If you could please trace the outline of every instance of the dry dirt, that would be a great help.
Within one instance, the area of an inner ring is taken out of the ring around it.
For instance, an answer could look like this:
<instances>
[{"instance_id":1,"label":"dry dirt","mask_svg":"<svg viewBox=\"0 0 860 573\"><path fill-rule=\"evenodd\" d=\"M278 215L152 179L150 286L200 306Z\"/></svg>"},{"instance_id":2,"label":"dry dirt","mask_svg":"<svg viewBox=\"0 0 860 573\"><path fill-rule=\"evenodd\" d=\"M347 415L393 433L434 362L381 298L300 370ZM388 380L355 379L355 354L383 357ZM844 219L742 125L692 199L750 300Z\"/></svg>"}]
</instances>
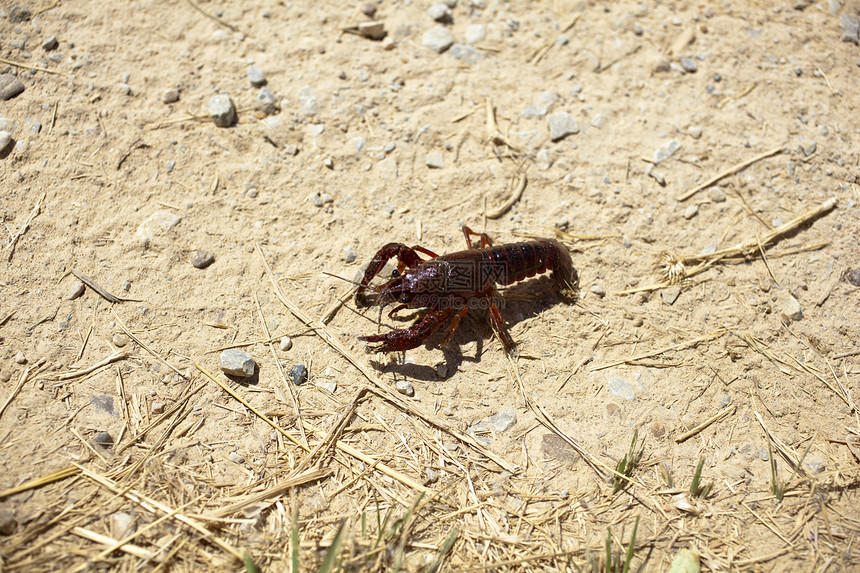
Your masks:
<instances>
[{"instance_id":1,"label":"dry dirt","mask_svg":"<svg viewBox=\"0 0 860 573\"><path fill-rule=\"evenodd\" d=\"M360 4L331 2L115 2L37 0L29 20L11 22L12 3L2 3L0 54L27 89L0 106L16 140L0 160L4 230L0 309L0 570L241 570L245 551L262 570L287 570L295 553L303 571L316 570L328 553L343 569L545 570L604 566L607 535L616 554L626 549L638 516L632 566L665 571L682 549L693 549L709 570L850 570L860 567L858 287L847 279L860 265L858 169L858 45L842 41L841 15L857 15L860 4L831 2L472 2L460 0L447 27L460 48L438 54L422 45L430 2L380 1L376 8L389 39L377 42L342 30L368 20ZM471 312L445 347L440 332L424 347L387 356L368 354L358 337L410 324L356 309L352 299L337 307L359 270L388 241L419 244L442 254L464 248L460 224L488 232L498 243L561 233L582 281L577 302L565 304L543 278L505 289L503 313L519 351L510 367L483 312ZM260 367L251 382L230 380L219 369L217 348L241 342ZM262 70L281 110L266 118L246 74L251 64ZM238 109L238 124L222 129L208 117L207 105L215 94L229 94ZM325 329L310 330L278 299L264 260L288 302L315 320L336 309ZM552 142L545 113L571 113L580 131ZM695 254L749 244L742 257L723 258L695 275ZM836 204L759 248L771 230L831 200ZM611 476L638 430L637 457L629 484ZM687 189L773 149L767 156L681 201ZM112 304L91 287L74 300L75 271L125 301ZM485 217L505 202L524 172L528 181L520 199L497 219ZM517 424L500 432L488 419L511 408ZM297 363L308 366L311 380L298 387L286 381ZM216 262L201 270L189 263L196 250L209 250ZM655 166L655 151L674 140L681 148ZM700 459L704 493L691 496L690 485ZM487 32L471 51L463 47L478 23ZM281 484L244 508L229 505ZM411 382L415 396L397 394L394 381ZM111 542L137 532L122 551L110 551ZM487 103L495 110L499 133L488 130ZM649 290L663 281L670 265L679 283ZM140 227L153 216L160 223L144 238ZM103 431L116 443L103 447L92 442ZM291 335L292 349L279 350L280 336ZM59 41L53 52L40 45L52 35ZM46 484L27 483L69 469Z\"/></svg>"}]
</instances>

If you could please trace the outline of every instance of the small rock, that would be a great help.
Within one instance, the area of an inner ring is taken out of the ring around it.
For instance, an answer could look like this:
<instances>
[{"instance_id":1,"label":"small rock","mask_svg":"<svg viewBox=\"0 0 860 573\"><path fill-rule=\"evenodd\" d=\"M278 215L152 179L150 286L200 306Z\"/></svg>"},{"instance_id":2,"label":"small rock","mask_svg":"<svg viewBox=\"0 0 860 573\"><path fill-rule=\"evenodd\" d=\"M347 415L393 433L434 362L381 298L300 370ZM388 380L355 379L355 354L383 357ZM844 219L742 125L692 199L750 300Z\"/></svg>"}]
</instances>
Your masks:
<instances>
[{"instance_id":1,"label":"small rock","mask_svg":"<svg viewBox=\"0 0 860 573\"><path fill-rule=\"evenodd\" d=\"M131 96L133 93L131 88L129 84L123 83L119 83L118 87L121 93L127 96Z\"/></svg>"},{"instance_id":2,"label":"small rock","mask_svg":"<svg viewBox=\"0 0 860 573\"><path fill-rule=\"evenodd\" d=\"M235 124L237 120L236 108L230 96L225 94L220 94L211 97L209 101L208 110L214 124L219 127L229 127Z\"/></svg>"},{"instance_id":3,"label":"small rock","mask_svg":"<svg viewBox=\"0 0 860 573\"><path fill-rule=\"evenodd\" d=\"M436 150L428 153L426 157L426 165L431 168L435 168L440 169L444 167L443 154L441 151Z\"/></svg>"},{"instance_id":4,"label":"small rock","mask_svg":"<svg viewBox=\"0 0 860 573\"><path fill-rule=\"evenodd\" d=\"M119 348L125 347L129 341L128 337L125 334L117 333L112 337L111 341L113 345Z\"/></svg>"},{"instance_id":5,"label":"small rock","mask_svg":"<svg viewBox=\"0 0 860 573\"><path fill-rule=\"evenodd\" d=\"M280 341L280 349L285 352L291 349L293 344L291 338L288 336L283 336Z\"/></svg>"},{"instance_id":6,"label":"small rock","mask_svg":"<svg viewBox=\"0 0 860 573\"><path fill-rule=\"evenodd\" d=\"M606 292L604 288L601 286L597 285L593 285L591 288L591 292L597 296L602 298L606 296Z\"/></svg>"},{"instance_id":7,"label":"small rock","mask_svg":"<svg viewBox=\"0 0 860 573\"><path fill-rule=\"evenodd\" d=\"M291 369L291 379L295 385L301 385L308 381L308 370L304 364L298 364Z\"/></svg>"},{"instance_id":8,"label":"small rock","mask_svg":"<svg viewBox=\"0 0 860 573\"><path fill-rule=\"evenodd\" d=\"M191 255L190 259L190 263L196 268L201 269L205 268L214 263L214 257L211 253L206 250L195 250Z\"/></svg>"},{"instance_id":9,"label":"small rock","mask_svg":"<svg viewBox=\"0 0 860 573\"><path fill-rule=\"evenodd\" d=\"M114 443L113 437L106 431L103 431L96 434L93 439L93 443L105 449L109 449L113 447Z\"/></svg>"},{"instance_id":10,"label":"small rock","mask_svg":"<svg viewBox=\"0 0 860 573\"><path fill-rule=\"evenodd\" d=\"M149 245L152 241L157 233L166 232L173 228L181 222L181 217L173 213L165 212L156 212L143 221L138 228L136 235L138 240L145 246Z\"/></svg>"},{"instance_id":11,"label":"small rock","mask_svg":"<svg viewBox=\"0 0 860 573\"><path fill-rule=\"evenodd\" d=\"M681 292L680 287L676 286L671 286L664 289L661 293L661 297L666 304L671 305L677 300Z\"/></svg>"},{"instance_id":12,"label":"small rock","mask_svg":"<svg viewBox=\"0 0 860 573\"><path fill-rule=\"evenodd\" d=\"M114 539L122 539L135 532L136 528L133 514L126 512L118 512L111 515L109 519L109 525L111 534Z\"/></svg>"},{"instance_id":13,"label":"small rock","mask_svg":"<svg viewBox=\"0 0 860 573\"><path fill-rule=\"evenodd\" d=\"M0 510L0 535L9 536L13 534L17 529L18 523L11 511L4 509Z\"/></svg>"},{"instance_id":14,"label":"small rock","mask_svg":"<svg viewBox=\"0 0 860 573\"><path fill-rule=\"evenodd\" d=\"M446 364L444 363L439 363L436 368L436 372L438 377L443 379L447 377L448 372L448 368Z\"/></svg>"},{"instance_id":15,"label":"small rock","mask_svg":"<svg viewBox=\"0 0 860 573\"><path fill-rule=\"evenodd\" d=\"M777 302L779 306L782 317L790 322L797 322L803 318L803 314L801 306L797 299L789 293L785 291L781 291L777 297Z\"/></svg>"},{"instance_id":16,"label":"small rock","mask_svg":"<svg viewBox=\"0 0 860 573\"><path fill-rule=\"evenodd\" d=\"M165 403L160 401L151 403L151 412L154 414L159 414L159 415L163 413L165 409Z\"/></svg>"},{"instance_id":17,"label":"small rock","mask_svg":"<svg viewBox=\"0 0 860 573\"><path fill-rule=\"evenodd\" d=\"M179 90L175 88L169 88L163 93L162 98L162 102L166 104L170 104L179 101L180 97Z\"/></svg>"},{"instance_id":18,"label":"small rock","mask_svg":"<svg viewBox=\"0 0 860 573\"><path fill-rule=\"evenodd\" d=\"M67 300L74 300L82 296L85 291L85 287L84 283L80 281L76 281L72 286L65 298Z\"/></svg>"},{"instance_id":19,"label":"small rock","mask_svg":"<svg viewBox=\"0 0 860 573\"><path fill-rule=\"evenodd\" d=\"M245 461L244 457L237 452L233 451L232 451L228 454L228 458L234 463L239 464L243 464Z\"/></svg>"},{"instance_id":20,"label":"small rock","mask_svg":"<svg viewBox=\"0 0 860 573\"><path fill-rule=\"evenodd\" d=\"M665 433L665 427L661 420L653 420L650 425L650 430L652 434L655 438L661 438Z\"/></svg>"},{"instance_id":21,"label":"small rock","mask_svg":"<svg viewBox=\"0 0 860 573\"><path fill-rule=\"evenodd\" d=\"M0 153L4 152L11 145L13 141L10 131L0 130Z\"/></svg>"},{"instance_id":22,"label":"small rock","mask_svg":"<svg viewBox=\"0 0 860 573\"><path fill-rule=\"evenodd\" d=\"M517 417L514 408L508 407L502 412L490 416L489 421L492 425L497 433L502 433L514 426L517 422Z\"/></svg>"},{"instance_id":23,"label":"small rock","mask_svg":"<svg viewBox=\"0 0 860 573\"><path fill-rule=\"evenodd\" d=\"M311 117L317 115L318 111L318 101L314 94L313 89L309 86L305 86L299 90L298 96L299 98L299 102L298 115L306 117Z\"/></svg>"},{"instance_id":24,"label":"small rock","mask_svg":"<svg viewBox=\"0 0 860 573\"><path fill-rule=\"evenodd\" d=\"M0 100L9 100L23 92L25 88L24 85L18 77L12 74L2 74L0 77Z\"/></svg>"},{"instance_id":25,"label":"small rock","mask_svg":"<svg viewBox=\"0 0 860 573\"><path fill-rule=\"evenodd\" d=\"M642 35L644 31L642 25L637 21L638 22L634 22L632 29L633 33L638 36Z\"/></svg>"},{"instance_id":26,"label":"small rock","mask_svg":"<svg viewBox=\"0 0 860 573\"><path fill-rule=\"evenodd\" d=\"M465 34L465 39L467 44L474 45L484 40L486 36L486 27L481 24L472 24L467 27Z\"/></svg>"},{"instance_id":27,"label":"small rock","mask_svg":"<svg viewBox=\"0 0 860 573\"><path fill-rule=\"evenodd\" d=\"M353 263L357 258L357 251L351 246L349 246L344 249L344 261L348 264Z\"/></svg>"},{"instance_id":28,"label":"small rock","mask_svg":"<svg viewBox=\"0 0 860 573\"><path fill-rule=\"evenodd\" d=\"M370 22L363 22L358 24L358 33L363 36L373 40L379 41L386 37L387 33L383 21L374 21Z\"/></svg>"},{"instance_id":29,"label":"small rock","mask_svg":"<svg viewBox=\"0 0 860 573\"><path fill-rule=\"evenodd\" d=\"M683 215L685 219L690 219L694 217L698 214L699 208L700 207L696 204L687 207L685 210Z\"/></svg>"},{"instance_id":30,"label":"small rock","mask_svg":"<svg viewBox=\"0 0 860 573\"><path fill-rule=\"evenodd\" d=\"M801 136L797 139L798 143L798 147L803 154L807 157L811 156L817 150L817 146L816 142L805 137Z\"/></svg>"},{"instance_id":31,"label":"small rock","mask_svg":"<svg viewBox=\"0 0 860 573\"><path fill-rule=\"evenodd\" d=\"M698 69L696 61L694 59L687 57L681 57L680 62L681 66L685 72L690 73L695 73Z\"/></svg>"},{"instance_id":32,"label":"small rock","mask_svg":"<svg viewBox=\"0 0 860 573\"><path fill-rule=\"evenodd\" d=\"M654 73L663 73L667 72L671 70L671 63L669 59L662 55L660 55L655 58L653 69Z\"/></svg>"},{"instance_id":33,"label":"small rock","mask_svg":"<svg viewBox=\"0 0 860 573\"><path fill-rule=\"evenodd\" d=\"M315 387L321 390L334 394L336 390L337 386L336 382L332 380L326 380L322 381L318 381L315 383Z\"/></svg>"},{"instance_id":34,"label":"small rock","mask_svg":"<svg viewBox=\"0 0 860 573\"><path fill-rule=\"evenodd\" d=\"M381 42L381 46L383 50L388 51L395 49L397 44L394 39L387 35Z\"/></svg>"},{"instance_id":35,"label":"small rock","mask_svg":"<svg viewBox=\"0 0 860 573\"><path fill-rule=\"evenodd\" d=\"M860 18L855 14L843 14L840 18L840 24L842 31L842 41L856 44L860 44Z\"/></svg>"},{"instance_id":36,"label":"small rock","mask_svg":"<svg viewBox=\"0 0 860 573\"><path fill-rule=\"evenodd\" d=\"M7 370L2 370L4 371L0 371L0 382L6 383L7 382L11 379L12 375L11 371Z\"/></svg>"},{"instance_id":37,"label":"small rock","mask_svg":"<svg viewBox=\"0 0 860 573\"><path fill-rule=\"evenodd\" d=\"M20 351L15 354L14 361L18 364L22 365L27 363L27 359L24 354Z\"/></svg>"},{"instance_id":38,"label":"small rock","mask_svg":"<svg viewBox=\"0 0 860 573\"><path fill-rule=\"evenodd\" d=\"M718 187L711 187L708 192L708 196L711 201L715 203L721 203L726 201L726 196L722 189Z\"/></svg>"},{"instance_id":39,"label":"small rock","mask_svg":"<svg viewBox=\"0 0 860 573\"><path fill-rule=\"evenodd\" d=\"M454 58L463 62L463 63L471 65L477 63L482 57L481 53L472 47L465 45L456 45L451 48L450 53Z\"/></svg>"},{"instance_id":40,"label":"small rock","mask_svg":"<svg viewBox=\"0 0 860 573\"><path fill-rule=\"evenodd\" d=\"M860 287L860 268L851 271L846 274L846 279L848 283L856 287Z\"/></svg>"},{"instance_id":41,"label":"small rock","mask_svg":"<svg viewBox=\"0 0 860 573\"><path fill-rule=\"evenodd\" d=\"M442 53L453 45L454 39L450 31L446 28L442 26L435 26L425 33L422 40L422 46L428 48L437 53Z\"/></svg>"},{"instance_id":42,"label":"small rock","mask_svg":"<svg viewBox=\"0 0 860 573\"><path fill-rule=\"evenodd\" d=\"M608 390L611 395L617 397L622 398L627 400L631 400L636 396L632 385L623 379L618 377L614 377L609 380L608 385Z\"/></svg>"},{"instance_id":43,"label":"small rock","mask_svg":"<svg viewBox=\"0 0 860 573\"><path fill-rule=\"evenodd\" d=\"M703 133L703 128L698 125L691 125L688 129L688 133L692 138L697 140L700 139Z\"/></svg>"},{"instance_id":44,"label":"small rock","mask_svg":"<svg viewBox=\"0 0 860 573\"><path fill-rule=\"evenodd\" d=\"M50 51L55 50L58 46L58 41L56 36L51 36L42 42L41 47L46 51Z\"/></svg>"},{"instance_id":45,"label":"small rock","mask_svg":"<svg viewBox=\"0 0 860 573\"><path fill-rule=\"evenodd\" d=\"M257 87L261 87L266 85L267 81L263 72L261 69L255 66L250 66L247 71L247 76L252 86Z\"/></svg>"},{"instance_id":46,"label":"small rock","mask_svg":"<svg viewBox=\"0 0 860 573\"><path fill-rule=\"evenodd\" d=\"M334 167L333 159L330 157L326 157L323 163L325 167L329 169L333 169Z\"/></svg>"},{"instance_id":47,"label":"small rock","mask_svg":"<svg viewBox=\"0 0 860 573\"><path fill-rule=\"evenodd\" d=\"M375 15L377 11L377 7L376 2L366 2L362 4L361 9L362 13L367 17L372 19Z\"/></svg>"},{"instance_id":48,"label":"small rock","mask_svg":"<svg viewBox=\"0 0 860 573\"><path fill-rule=\"evenodd\" d=\"M30 9L25 7L19 6L13 6L9 13L9 20L13 23L19 23L28 21L32 18L32 13Z\"/></svg>"},{"instance_id":49,"label":"small rock","mask_svg":"<svg viewBox=\"0 0 860 573\"><path fill-rule=\"evenodd\" d=\"M219 363L220 367L225 374L242 378L248 378L254 375L256 364L253 358L243 351L236 349L229 349L222 352L219 356Z\"/></svg>"},{"instance_id":50,"label":"small rock","mask_svg":"<svg viewBox=\"0 0 860 573\"><path fill-rule=\"evenodd\" d=\"M553 165L554 161L553 155L549 149L542 149L537 153L535 161L539 169L543 170L547 170Z\"/></svg>"},{"instance_id":51,"label":"small rock","mask_svg":"<svg viewBox=\"0 0 860 573\"><path fill-rule=\"evenodd\" d=\"M443 3L437 3L430 6L427 11L428 16L435 21L440 23L447 24L453 21L452 13L449 7Z\"/></svg>"},{"instance_id":52,"label":"small rock","mask_svg":"<svg viewBox=\"0 0 860 573\"><path fill-rule=\"evenodd\" d=\"M654 157L654 164L658 164L667 159L680 149L681 145L677 140L671 140L660 146L655 152Z\"/></svg>"},{"instance_id":53,"label":"small rock","mask_svg":"<svg viewBox=\"0 0 860 573\"><path fill-rule=\"evenodd\" d=\"M810 474L819 474L826 470L827 464L827 459L817 452L809 452L803 460L803 466Z\"/></svg>"},{"instance_id":54,"label":"small rock","mask_svg":"<svg viewBox=\"0 0 860 573\"><path fill-rule=\"evenodd\" d=\"M395 381L395 387L398 392L409 397L413 397L415 393L413 385L407 380L401 380L403 379Z\"/></svg>"},{"instance_id":55,"label":"small rock","mask_svg":"<svg viewBox=\"0 0 860 573\"><path fill-rule=\"evenodd\" d=\"M561 437L553 433L548 433L543 435L541 443L541 449L546 457L571 464L575 463L581 458L574 448L570 445Z\"/></svg>"},{"instance_id":56,"label":"small rock","mask_svg":"<svg viewBox=\"0 0 860 573\"><path fill-rule=\"evenodd\" d=\"M440 475L439 471L433 468L425 468L426 484L430 484L434 483L439 480Z\"/></svg>"},{"instance_id":57,"label":"small rock","mask_svg":"<svg viewBox=\"0 0 860 573\"><path fill-rule=\"evenodd\" d=\"M579 132L579 127L572 115L566 112L555 112L547 116L547 120L549 125L550 134L550 138L553 142L558 141L568 136Z\"/></svg>"}]
</instances>

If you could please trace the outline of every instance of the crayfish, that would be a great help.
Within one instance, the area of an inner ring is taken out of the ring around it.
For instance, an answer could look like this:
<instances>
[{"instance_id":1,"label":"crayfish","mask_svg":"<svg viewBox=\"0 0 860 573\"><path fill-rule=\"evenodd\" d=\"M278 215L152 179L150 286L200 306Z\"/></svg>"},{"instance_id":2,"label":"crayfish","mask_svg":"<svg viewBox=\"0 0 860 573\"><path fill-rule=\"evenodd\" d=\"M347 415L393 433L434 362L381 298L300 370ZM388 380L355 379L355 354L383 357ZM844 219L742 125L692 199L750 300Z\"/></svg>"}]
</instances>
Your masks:
<instances>
[{"instance_id":1,"label":"crayfish","mask_svg":"<svg viewBox=\"0 0 860 573\"><path fill-rule=\"evenodd\" d=\"M396 329L384 334L359 337L362 341L379 344L368 346L368 352L388 352L412 349L421 345L437 330L451 318L451 324L443 343L447 343L462 318L472 306L482 306L488 309L492 326L508 353L513 351L515 344L506 328L496 301L495 284L508 285L550 270L560 293L572 294L578 286L578 275L573 267L569 250L556 240L543 238L495 246L485 233L478 234L464 225L463 232L469 249L441 256L421 246L410 247L401 243L389 243L382 247L371 260L355 294L357 306L367 307L373 303L364 294L370 282L385 266L390 259L397 257L398 264L390 279L377 289L378 295L375 302L382 308L397 302L389 317L406 308L425 308L429 310L412 327ZM471 235L480 236L480 248L473 248ZM430 258L421 259L420 253Z\"/></svg>"}]
</instances>

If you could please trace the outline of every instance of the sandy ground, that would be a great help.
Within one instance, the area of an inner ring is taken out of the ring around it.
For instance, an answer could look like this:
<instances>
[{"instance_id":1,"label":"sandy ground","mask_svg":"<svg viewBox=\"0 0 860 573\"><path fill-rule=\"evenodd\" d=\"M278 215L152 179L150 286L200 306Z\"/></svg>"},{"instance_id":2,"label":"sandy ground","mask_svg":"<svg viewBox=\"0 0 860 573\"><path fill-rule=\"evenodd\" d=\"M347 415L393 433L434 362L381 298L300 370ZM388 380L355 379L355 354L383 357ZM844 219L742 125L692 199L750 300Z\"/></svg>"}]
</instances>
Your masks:
<instances>
[{"instance_id":1,"label":"sandy ground","mask_svg":"<svg viewBox=\"0 0 860 573\"><path fill-rule=\"evenodd\" d=\"M380 42L343 30L370 21L362 4L330 2L43 2L31 5L29 19L4 1L0 27L0 69L19 76L26 90L0 105L13 141L0 158L0 206L5 224L0 289L0 570L110 569L239 570L244 551L264 570L286 570L295 554L303 570L315 570L328 553L345 569L459 570L492 565L535 570L602 566L608 536L617 555L626 550L637 518L633 565L662 571L686 548L709 570L849 570L859 567L860 355L857 269L860 265L858 45L842 39L858 2L599 3L462 1L440 25L428 15L429 2L382 1L373 6L388 35ZM399 321L355 308L350 283L384 243L400 242L446 253L463 249L462 223L505 244L532 235L557 237L569 247L580 278L579 298L565 303L544 277L502 290L503 316L519 348L509 364L482 311L471 311L445 347L441 331L427 345L404 353L368 354L358 337L410 326L416 315L405 311ZM252 380L228 379L218 367L219 348L238 343L257 362ZM233 100L239 120L221 128L209 116L210 97L221 94ZM450 32L455 46L439 54L423 44L437 25ZM635 436L637 453L629 483L612 476ZM251 65L262 71L271 94L268 110L247 75ZM272 279L289 305L326 327L309 328L280 300ZM309 381L296 387L290 373L300 363L309 369ZM191 262L198 250L209 251L215 263L198 269ZM692 194L687 192L743 162L751 162ZM570 133L553 141L549 121L568 125ZM520 183L527 181L519 199L493 219ZM689 492L699 461L704 492ZM88 287L76 298L81 275L109 295ZM122 551L100 552L136 532ZM27 483L69 469L46 484Z\"/></svg>"}]
</instances>

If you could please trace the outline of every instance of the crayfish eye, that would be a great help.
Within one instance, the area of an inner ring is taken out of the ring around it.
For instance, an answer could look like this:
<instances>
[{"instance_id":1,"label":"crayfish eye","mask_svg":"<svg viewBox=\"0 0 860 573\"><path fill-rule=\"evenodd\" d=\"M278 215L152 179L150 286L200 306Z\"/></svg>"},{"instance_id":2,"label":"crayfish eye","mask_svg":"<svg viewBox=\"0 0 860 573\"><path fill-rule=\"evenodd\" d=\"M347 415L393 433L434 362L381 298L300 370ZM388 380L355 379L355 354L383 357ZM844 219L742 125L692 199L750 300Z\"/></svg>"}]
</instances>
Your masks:
<instances>
[{"instance_id":1,"label":"crayfish eye","mask_svg":"<svg viewBox=\"0 0 860 573\"><path fill-rule=\"evenodd\" d=\"M391 274L392 278L396 278L400 276L401 274L399 270L398 269L394 269Z\"/></svg>"},{"instance_id":2,"label":"crayfish eye","mask_svg":"<svg viewBox=\"0 0 860 573\"><path fill-rule=\"evenodd\" d=\"M410 298L408 293L404 292L405 293L402 293L399 299L399 302L405 304L409 302Z\"/></svg>"}]
</instances>

